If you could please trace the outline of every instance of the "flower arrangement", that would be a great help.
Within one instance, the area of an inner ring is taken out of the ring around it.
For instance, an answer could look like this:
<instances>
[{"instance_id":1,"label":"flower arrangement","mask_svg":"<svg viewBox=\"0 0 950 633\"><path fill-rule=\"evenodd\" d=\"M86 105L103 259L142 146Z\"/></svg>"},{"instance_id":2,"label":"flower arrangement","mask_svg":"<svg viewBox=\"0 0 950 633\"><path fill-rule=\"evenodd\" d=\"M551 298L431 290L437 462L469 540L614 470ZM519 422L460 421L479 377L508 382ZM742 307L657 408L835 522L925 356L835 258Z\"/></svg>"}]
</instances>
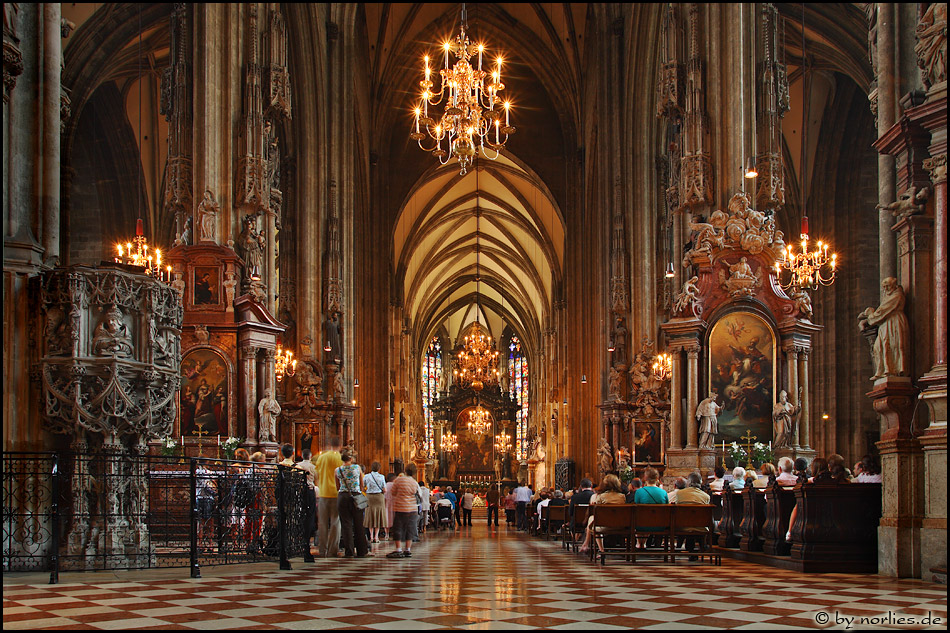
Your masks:
<instances>
[{"instance_id":1,"label":"flower arrangement","mask_svg":"<svg viewBox=\"0 0 950 633\"><path fill-rule=\"evenodd\" d=\"M726 446L727 453L733 462L734 466L737 466L746 463L748 459L748 455L745 449L742 448L738 443L734 441L729 445Z\"/></svg>"},{"instance_id":2,"label":"flower arrangement","mask_svg":"<svg viewBox=\"0 0 950 633\"><path fill-rule=\"evenodd\" d=\"M774 458L771 448L771 446L760 442L757 442L753 445L751 457L752 462L757 465L773 462Z\"/></svg>"},{"instance_id":3,"label":"flower arrangement","mask_svg":"<svg viewBox=\"0 0 950 633\"><path fill-rule=\"evenodd\" d=\"M233 461L236 450L242 442L242 438L234 437L229 437L220 443L220 448L224 453L226 458Z\"/></svg>"},{"instance_id":4,"label":"flower arrangement","mask_svg":"<svg viewBox=\"0 0 950 633\"><path fill-rule=\"evenodd\" d=\"M628 485L634 478L634 471L632 467L628 465L624 465L619 471L619 476L620 480L624 486Z\"/></svg>"},{"instance_id":5,"label":"flower arrangement","mask_svg":"<svg viewBox=\"0 0 950 633\"><path fill-rule=\"evenodd\" d=\"M161 454L164 456L171 456L175 455L178 444L172 437L166 436L160 440Z\"/></svg>"}]
</instances>

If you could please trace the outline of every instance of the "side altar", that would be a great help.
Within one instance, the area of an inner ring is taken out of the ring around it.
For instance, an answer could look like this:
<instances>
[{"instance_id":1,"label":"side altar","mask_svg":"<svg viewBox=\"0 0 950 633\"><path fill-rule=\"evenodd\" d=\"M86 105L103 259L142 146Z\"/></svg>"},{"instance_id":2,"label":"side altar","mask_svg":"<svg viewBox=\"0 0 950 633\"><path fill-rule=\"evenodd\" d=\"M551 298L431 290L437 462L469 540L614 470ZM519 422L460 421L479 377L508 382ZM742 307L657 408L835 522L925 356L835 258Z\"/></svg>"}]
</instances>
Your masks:
<instances>
[{"instance_id":1,"label":"side altar","mask_svg":"<svg viewBox=\"0 0 950 633\"><path fill-rule=\"evenodd\" d=\"M691 223L691 246L682 263L687 272L682 289L674 298L673 318L661 325L672 357L672 376L670 390L670 430L666 452L667 474L678 477L696 469L708 470L722 459L723 446L750 434L763 443L771 442L776 456L812 458L809 370L812 339L822 328L812 322L811 298L804 289L786 295L776 275L776 264L785 258L784 234L776 228L772 214L752 209L747 194L735 194L725 210L716 210L708 218L696 217ZM719 409L715 429L700 429L701 417Z\"/></svg>"}]
</instances>

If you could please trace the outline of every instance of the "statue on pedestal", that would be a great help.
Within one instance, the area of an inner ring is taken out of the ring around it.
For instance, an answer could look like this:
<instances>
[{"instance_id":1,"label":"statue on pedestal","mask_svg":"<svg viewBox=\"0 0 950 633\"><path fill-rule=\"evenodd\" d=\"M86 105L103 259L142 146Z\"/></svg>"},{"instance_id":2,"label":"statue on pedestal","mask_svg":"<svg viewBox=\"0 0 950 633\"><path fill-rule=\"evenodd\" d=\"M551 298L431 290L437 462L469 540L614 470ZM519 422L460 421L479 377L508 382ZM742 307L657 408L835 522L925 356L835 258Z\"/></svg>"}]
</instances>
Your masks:
<instances>
[{"instance_id":1,"label":"statue on pedestal","mask_svg":"<svg viewBox=\"0 0 950 633\"><path fill-rule=\"evenodd\" d=\"M711 392L709 397L700 402L697 408L696 416L700 423L700 437L699 448L702 450L714 450L715 444L715 436L718 432L718 414L721 410L721 406L717 404L716 400L717 394Z\"/></svg>"},{"instance_id":2,"label":"statue on pedestal","mask_svg":"<svg viewBox=\"0 0 950 633\"><path fill-rule=\"evenodd\" d=\"M788 402L787 393L784 389L779 393L779 401L773 406L773 426L776 439L774 449L787 448L791 448L791 444L795 427L801 412L801 403L803 390L799 387L798 395L799 405L794 405Z\"/></svg>"},{"instance_id":3,"label":"statue on pedestal","mask_svg":"<svg viewBox=\"0 0 950 633\"><path fill-rule=\"evenodd\" d=\"M598 460L598 467L601 478L613 469L613 457L611 448L606 438L600 438L599 445L597 450Z\"/></svg>"},{"instance_id":4,"label":"statue on pedestal","mask_svg":"<svg viewBox=\"0 0 950 633\"><path fill-rule=\"evenodd\" d=\"M904 313L905 296L902 288L894 277L889 277L882 280L883 299L878 309L868 308L859 316L859 324L862 330L870 326L878 326L877 337L872 348L872 354L875 372L872 380L888 376L904 376L908 374L906 364L908 345L908 321Z\"/></svg>"},{"instance_id":5,"label":"statue on pedestal","mask_svg":"<svg viewBox=\"0 0 950 633\"><path fill-rule=\"evenodd\" d=\"M608 386L608 401L620 401L622 397L621 392L621 386L624 376L622 372L618 370L616 366L611 366L609 371Z\"/></svg>"},{"instance_id":6,"label":"statue on pedestal","mask_svg":"<svg viewBox=\"0 0 950 633\"><path fill-rule=\"evenodd\" d=\"M199 242L216 242L216 220L219 209L219 206L215 199L213 194L210 189L206 189L202 202L198 206L197 211L199 226Z\"/></svg>"},{"instance_id":7,"label":"statue on pedestal","mask_svg":"<svg viewBox=\"0 0 950 633\"><path fill-rule=\"evenodd\" d=\"M276 437L275 431L277 417L281 412L281 408L277 400L273 398L271 389L265 389L263 399L259 402L258 409L260 418L259 429L259 442L276 442Z\"/></svg>"}]
</instances>

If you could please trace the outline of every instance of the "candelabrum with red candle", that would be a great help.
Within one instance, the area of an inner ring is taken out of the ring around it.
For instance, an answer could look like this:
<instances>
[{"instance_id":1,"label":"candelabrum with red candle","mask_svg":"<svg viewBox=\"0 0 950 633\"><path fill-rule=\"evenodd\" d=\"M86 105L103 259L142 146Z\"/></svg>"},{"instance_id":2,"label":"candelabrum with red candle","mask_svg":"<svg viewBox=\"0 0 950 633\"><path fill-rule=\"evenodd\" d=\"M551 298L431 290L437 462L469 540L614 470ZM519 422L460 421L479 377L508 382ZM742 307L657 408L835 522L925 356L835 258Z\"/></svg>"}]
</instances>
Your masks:
<instances>
[{"instance_id":1,"label":"candelabrum with red candle","mask_svg":"<svg viewBox=\"0 0 950 633\"><path fill-rule=\"evenodd\" d=\"M171 267L162 268L162 254L160 249L151 250L144 235L142 219L137 219L136 234L133 240L124 244L120 243L116 245L117 255L114 259L115 263L134 266L143 267L146 275L150 275L161 281L171 282Z\"/></svg>"}]
</instances>

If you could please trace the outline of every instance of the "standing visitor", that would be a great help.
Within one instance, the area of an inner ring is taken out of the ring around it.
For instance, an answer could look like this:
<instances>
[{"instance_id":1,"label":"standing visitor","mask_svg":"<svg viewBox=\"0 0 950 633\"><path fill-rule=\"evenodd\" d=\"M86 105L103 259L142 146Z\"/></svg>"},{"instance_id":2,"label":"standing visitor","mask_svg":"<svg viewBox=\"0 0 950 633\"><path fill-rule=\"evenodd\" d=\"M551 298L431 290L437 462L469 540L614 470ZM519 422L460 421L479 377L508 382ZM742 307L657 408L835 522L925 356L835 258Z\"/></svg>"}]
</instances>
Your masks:
<instances>
[{"instance_id":1,"label":"standing visitor","mask_svg":"<svg viewBox=\"0 0 950 633\"><path fill-rule=\"evenodd\" d=\"M330 448L319 456L315 464L319 497L318 510L318 556L323 557L336 557L339 551L340 531L340 524L338 512L338 490L335 477L335 470L343 464L339 450L341 443L339 437L333 436L329 441Z\"/></svg>"},{"instance_id":2,"label":"standing visitor","mask_svg":"<svg viewBox=\"0 0 950 633\"><path fill-rule=\"evenodd\" d=\"M429 489L426 486L424 480L420 479L419 482L420 504L420 514L418 522L418 533L424 533L428 524L429 511L431 502Z\"/></svg>"},{"instance_id":3,"label":"standing visitor","mask_svg":"<svg viewBox=\"0 0 950 633\"><path fill-rule=\"evenodd\" d=\"M505 487L504 494L504 500L506 516L506 525L510 526L515 524L516 516L516 505L515 496L513 491Z\"/></svg>"},{"instance_id":4,"label":"standing visitor","mask_svg":"<svg viewBox=\"0 0 950 633\"><path fill-rule=\"evenodd\" d=\"M488 525L491 526L492 520L492 516L494 513L494 525L498 527L498 520L499 508L500 494L497 486L493 485L489 489L486 494L486 502L488 510Z\"/></svg>"},{"instance_id":5,"label":"standing visitor","mask_svg":"<svg viewBox=\"0 0 950 633\"><path fill-rule=\"evenodd\" d=\"M388 558L397 558L410 557L413 534L413 527L417 521L418 513L417 495L419 488L414 478L415 468L413 464L409 464L406 469L411 475L400 472L392 484L393 510L394 514L393 529L393 538L395 545L395 550L387 555Z\"/></svg>"},{"instance_id":6,"label":"standing visitor","mask_svg":"<svg viewBox=\"0 0 950 633\"><path fill-rule=\"evenodd\" d=\"M516 518L517 530L522 531L527 530L527 523L526 508L531 499L532 493L530 489L522 482L514 491L514 498L516 505Z\"/></svg>"},{"instance_id":7,"label":"standing visitor","mask_svg":"<svg viewBox=\"0 0 950 633\"><path fill-rule=\"evenodd\" d=\"M392 485L397 476L397 472L390 472L385 479L385 490L384 497L386 508L386 537L391 540L391 535L393 526L394 518L392 491ZM399 466L399 461L395 463Z\"/></svg>"},{"instance_id":8,"label":"standing visitor","mask_svg":"<svg viewBox=\"0 0 950 633\"><path fill-rule=\"evenodd\" d=\"M339 489L338 498L338 512L341 528L345 553L344 557L349 558L357 557L362 558L367 556L368 546L366 540L363 515L364 511L361 505L367 503L360 490L360 484L362 472L360 466L352 463L352 457L345 449L341 456L342 465L335 469L335 481Z\"/></svg>"},{"instance_id":9,"label":"standing visitor","mask_svg":"<svg viewBox=\"0 0 950 633\"><path fill-rule=\"evenodd\" d=\"M461 502L462 516L461 524L471 526L472 524L472 513L474 505L474 495L469 488L467 489L462 496Z\"/></svg>"},{"instance_id":10,"label":"standing visitor","mask_svg":"<svg viewBox=\"0 0 950 633\"><path fill-rule=\"evenodd\" d=\"M386 486L385 478L379 472L380 464L377 460L371 463L371 471L362 478L368 501L368 506L364 514L364 527L369 529L371 543L379 543L379 530L386 526L386 502L385 498Z\"/></svg>"},{"instance_id":11,"label":"standing visitor","mask_svg":"<svg viewBox=\"0 0 950 633\"><path fill-rule=\"evenodd\" d=\"M311 543L315 534L316 522L316 499L315 478L316 472L315 467L311 460L312 454L310 449L303 449L301 455L303 459L294 466L305 472L307 486L305 498L305 507L304 528L307 541L307 546L304 559L305 562L315 562L311 552Z\"/></svg>"}]
</instances>

